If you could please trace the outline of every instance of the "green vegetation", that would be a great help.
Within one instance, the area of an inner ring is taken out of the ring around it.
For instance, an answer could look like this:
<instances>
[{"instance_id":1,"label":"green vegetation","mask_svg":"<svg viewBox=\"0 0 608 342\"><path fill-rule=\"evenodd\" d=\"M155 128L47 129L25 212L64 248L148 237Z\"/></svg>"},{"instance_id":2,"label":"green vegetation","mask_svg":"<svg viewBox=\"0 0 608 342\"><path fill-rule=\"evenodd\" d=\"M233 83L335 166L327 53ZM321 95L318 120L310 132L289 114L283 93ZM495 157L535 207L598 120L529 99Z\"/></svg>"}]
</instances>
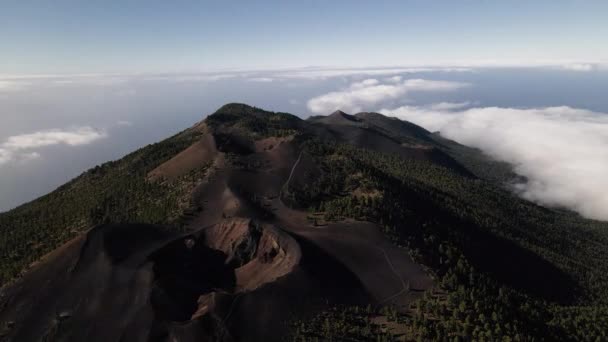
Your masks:
<instances>
[{"instance_id":1,"label":"green vegetation","mask_svg":"<svg viewBox=\"0 0 608 342\"><path fill-rule=\"evenodd\" d=\"M511 165L500 161L496 161L485 155L479 150L459 144L455 142L444 138L437 134L432 134L431 137L437 143L439 148L456 160L477 176L483 179L504 187L505 183L512 183L520 178L513 171Z\"/></svg>"},{"instance_id":2,"label":"green vegetation","mask_svg":"<svg viewBox=\"0 0 608 342\"><path fill-rule=\"evenodd\" d=\"M187 147L200 138L200 133L193 131L186 131L160 143L149 145L117 161L109 162L94 168L45 196L0 215L0 284L7 282L16 276L30 264L83 231L98 224L113 222L135 222L178 225L184 211L191 210L189 195L204 173L206 168L197 169L176 180L147 181L147 176L149 172Z\"/></svg>"},{"instance_id":3,"label":"green vegetation","mask_svg":"<svg viewBox=\"0 0 608 342\"><path fill-rule=\"evenodd\" d=\"M254 107L242 104L228 104L219 109L215 114L208 117L206 121L209 126L217 132L223 129L229 129L234 132L240 133L253 139L258 139L270 137L283 137L295 134L300 126L301 119L291 114L278 112L270 112Z\"/></svg>"},{"instance_id":4,"label":"green vegetation","mask_svg":"<svg viewBox=\"0 0 608 342\"><path fill-rule=\"evenodd\" d=\"M290 182L282 195L286 203L309 211L309 218L316 223L349 219L377 222L394 244L409 252L415 260L426 266L438 285L407 308L335 307L308 319L293 322L293 341L391 341L397 339L420 341L436 340L443 341L607 341L608 335L608 223L584 219L574 213L544 208L523 200L500 186L514 175L505 164L493 162L471 149L431 135L410 125L400 126L382 123L380 117L373 116L382 132L397 141L437 147L446 152L480 178L468 177L432 163L385 154L335 142L318 140L306 128L306 123L289 114L268 112L241 104L229 104L208 118L205 123L213 130L219 147L224 144L231 167L254 171L262 166L240 157L239 151L251 152L251 140L293 135L317 169L303 177L308 181ZM91 226L106 222L134 222L164 224L179 227L182 219L192 211L201 210L190 204L191 191L204 177L206 166L174 180L148 181L148 173L199 139L201 132L186 131L162 142L148 146L117 161L98 166L46 196L0 215L0 284L11 280L34 261ZM258 206L260 212L272 213L256 194L238 193Z\"/></svg>"},{"instance_id":5,"label":"green vegetation","mask_svg":"<svg viewBox=\"0 0 608 342\"><path fill-rule=\"evenodd\" d=\"M308 321L299 321L292 324L294 332L290 339L297 342L302 341L377 341L382 342L395 340L392 334L384 331L378 323L374 322L374 318L378 316L370 305L364 308L356 306L352 307L335 307L322 313Z\"/></svg>"},{"instance_id":6,"label":"green vegetation","mask_svg":"<svg viewBox=\"0 0 608 342\"><path fill-rule=\"evenodd\" d=\"M572 213L546 209L522 200L487 181L463 177L447 169L424 162L399 158L345 145L309 140L303 146L320 167L323 174L301 188L291 187L288 192L291 202L310 211L313 220L364 219L380 223L394 243L410 250L413 257L431 269L439 284L439 294L429 292L402 318L408 328L408 340L475 340L479 341L578 340L588 341L605 340L608 329L608 236L608 223L583 219ZM309 323L300 323L299 333L315 330L319 317Z\"/></svg>"}]
</instances>

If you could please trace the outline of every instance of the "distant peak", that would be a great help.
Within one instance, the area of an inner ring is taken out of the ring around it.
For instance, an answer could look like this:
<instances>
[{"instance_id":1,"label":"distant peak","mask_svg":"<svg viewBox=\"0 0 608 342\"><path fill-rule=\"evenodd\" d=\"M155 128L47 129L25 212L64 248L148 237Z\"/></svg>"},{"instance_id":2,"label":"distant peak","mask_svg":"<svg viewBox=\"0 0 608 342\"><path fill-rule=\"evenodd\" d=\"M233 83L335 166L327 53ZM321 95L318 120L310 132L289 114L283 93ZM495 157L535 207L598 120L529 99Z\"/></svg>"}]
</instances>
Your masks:
<instances>
[{"instance_id":1,"label":"distant peak","mask_svg":"<svg viewBox=\"0 0 608 342\"><path fill-rule=\"evenodd\" d=\"M360 121L358 118L353 115L349 114L346 113L340 110L336 110L331 114L327 117L334 120L343 119L356 122Z\"/></svg>"},{"instance_id":2,"label":"distant peak","mask_svg":"<svg viewBox=\"0 0 608 342\"><path fill-rule=\"evenodd\" d=\"M218 121L218 120L223 122L228 121L238 120L241 118L248 116L262 116L272 114L272 112L268 112L256 107L241 103L228 103L219 108L205 119L207 122L212 121Z\"/></svg>"},{"instance_id":3,"label":"distant peak","mask_svg":"<svg viewBox=\"0 0 608 342\"><path fill-rule=\"evenodd\" d=\"M206 117L205 121L210 127L214 128L220 125L227 124L233 124L238 121L248 116L262 116L269 113L255 107L240 103L231 103L224 105L210 115Z\"/></svg>"},{"instance_id":4,"label":"distant peak","mask_svg":"<svg viewBox=\"0 0 608 342\"><path fill-rule=\"evenodd\" d=\"M228 103L219 108L214 114L223 113L245 113L254 111L256 108L252 106L246 104L240 103Z\"/></svg>"},{"instance_id":5,"label":"distant peak","mask_svg":"<svg viewBox=\"0 0 608 342\"><path fill-rule=\"evenodd\" d=\"M350 115L340 110L338 110L334 111L334 112L329 115L331 116L350 116Z\"/></svg>"}]
</instances>

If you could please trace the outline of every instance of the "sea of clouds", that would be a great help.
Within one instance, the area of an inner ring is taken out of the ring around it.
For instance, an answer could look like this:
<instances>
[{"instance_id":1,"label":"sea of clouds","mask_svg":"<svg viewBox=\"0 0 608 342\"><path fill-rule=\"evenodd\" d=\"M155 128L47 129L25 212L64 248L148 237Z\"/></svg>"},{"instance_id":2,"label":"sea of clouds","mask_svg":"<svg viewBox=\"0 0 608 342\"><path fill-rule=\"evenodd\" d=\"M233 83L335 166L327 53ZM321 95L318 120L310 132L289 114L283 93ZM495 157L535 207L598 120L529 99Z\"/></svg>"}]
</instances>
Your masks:
<instances>
[{"instance_id":1,"label":"sea of clouds","mask_svg":"<svg viewBox=\"0 0 608 342\"><path fill-rule=\"evenodd\" d=\"M527 178L527 182L516 185L516 190L525 198L544 205L569 208L588 218L608 221L608 114L565 106L534 108L477 107L468 102L453 103L445 102L422 105L408 105L391 108L382 106L398 97L403 97L414 91L438 92L453 91L471 85L466 83L430 80L390 78L385 80L369 79L354 83L342 89L312 98L308 102L309 109L316 114L326 114L338 109L354 112L365 110L373 110L421 125L431 131L439 131L441 135L466 145L478 148L494 158L512 164L517 173Z\"/></svg>"},{"instance_id":2,"label":"sea of clouds","mask_svg":"<svg viewBox=\"0 0 608 342\"><path fill-rule=\"evenodd\" d=\"M570 208L589 218L608 220L608 113L608 103L602 99L601 90L608 68L602 65L574 63L567 65L525 69L515 73L509 69L486 70L472 67L311 68L203 73L164 74L0 75L0 177L0 210L4 210L49 191L86 169L184 129L228 102L242 102L268 109L296 113L328 114L338 109L348 112L376 111L413 122L461 143L478 148L496 159L511 163L517 173L529 179L515 188L523 197L544 205ZM541 106L533 101L544 96ZM546 79L545 83L527 84ZM490 99L491 105L481 105Z\"/></svg>"}]
</instances>

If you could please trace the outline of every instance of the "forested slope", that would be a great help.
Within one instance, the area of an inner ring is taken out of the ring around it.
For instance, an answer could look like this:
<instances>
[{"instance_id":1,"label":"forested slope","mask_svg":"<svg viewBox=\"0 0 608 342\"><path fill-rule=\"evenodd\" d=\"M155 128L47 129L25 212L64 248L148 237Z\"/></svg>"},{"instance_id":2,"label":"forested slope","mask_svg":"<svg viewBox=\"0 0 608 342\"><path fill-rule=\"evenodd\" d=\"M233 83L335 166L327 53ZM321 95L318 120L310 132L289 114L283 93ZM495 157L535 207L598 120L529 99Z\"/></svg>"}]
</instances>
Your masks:
<instances>
[{"instance_id":1,"label":"forested slope","mask_svg":"<svg viewBox=\"0 0 608 342\"><path fill-rule=\"evenodd\" d=\"M547 209L520 199L506 190L484 180L467 178L431 164L382 155L344 145L312 141L305 147L324 170L323 175L304 188L291 190L295 201L311 211L310 218L320 224L327 221L351 218L380 222L396 244L409 248L417 259L431 269L441 284L440 289L427 295L406 315L395 311L385 315L405 327L403 333L412 339L437 340L471 337L476 340L605 340L608 327L608 248L607 223L584 219L573 213ZM352 327L368 324L357 312L365 312L364 308L342 308L323 314L318 319L299 325L300 336L337 337L343 333L341 326L324 327L325 320L336 320ZM319 336L315 331L327 331Z\"/></svg>"},{"instance_id":2,"label":"forested slope","mask_svg":"<svg viewBox=\"0 0 608 342\"><path fill-rule=\"evenodd\" d=\"M306 211L306 234L298 230L299 220L272 222L291 225L299 243L304 247L307 234L322 233L327 227L371 222L382 229L384 236L424 267L437 284L430 290L418 289L408 283L408 290L419 298L405 307L381 303L365 306L342 305L310 315L291 316L292 338L300 340L382 340L519 341L562 340L603 341L608 339L608 223L584 219L575 213L543 207L519 198L505 185L515 177L508 165L493 161L478 151L445 139L414 125L372 113L361 113L353 116L340 112L307 120L285 113L275 113L240 104L228 104L204 120L205 132L198 125L160 143L148 146L121 159L92 169L48 195L0 215L0 282L7 283L43 255L96 224L129 222L163 224L169 229L180 229L183 223L205 209L191 202L193 192L204 180L211 165L200 166L174 179L150 179L149 172L200 140L203 134L211 134L220 152L226 179L219 177L214 181L226 187L222 195L246 198L263 219L274 218L281 209L287 218ZM271 188L280 180L284 183L277 196L254 192L253 180L266 180Z\"/></svg>"},{"instance_id":3,"label":"forested slope","mask_svg":"<svg viewBox=\"0 0 608 342\"><path fill-rule=\"evenodd\" d=\"M49 194L0 215L0 284L7 282L45 254L86 230L101 223L110 223L133 222L159 224L175 224L179 226L178 220L184 209L188 209L190 192L204 173L204 168L193 170L190 174L173 181L147 181L147 174L161 164L189 146L203 134L196 130L188 130L161 142L150 145L128 155L122 159L95 167Z\"/></svg>"}]
</instances>

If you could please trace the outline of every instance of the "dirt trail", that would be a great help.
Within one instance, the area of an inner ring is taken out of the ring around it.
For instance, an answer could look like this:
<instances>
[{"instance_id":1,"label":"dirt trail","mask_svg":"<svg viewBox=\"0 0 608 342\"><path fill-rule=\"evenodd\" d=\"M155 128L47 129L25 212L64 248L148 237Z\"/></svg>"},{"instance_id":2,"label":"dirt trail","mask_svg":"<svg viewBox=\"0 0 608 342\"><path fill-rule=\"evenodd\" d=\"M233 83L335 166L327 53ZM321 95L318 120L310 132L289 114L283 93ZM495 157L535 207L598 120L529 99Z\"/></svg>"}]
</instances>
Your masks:
<instances>
[{"instance_id":1,"label":"dirt trail","mask_svg":"<svg viewBox=\"0 0 608 342\"><path fill-rule=\"evenodd\" d=\"M409 287L403 279L397 272L386 252L385 250L379 247L377 247L383 254L389 266L396 277L401 281L403 288L398 292L390 296L389 297L379 301L379 305L381 305L390 301L394 298L408 291Z\"/></svg>"},{"instance_id":2,"label":"dirt trail","mask_svg":"<svg viewBox=\"0 0 608 342\"><path fill-rule=\"evenodd\" d=\"M411 294L410 285L411 281L420 285L420 289L431 288L432 280L427 276L422 267L415 263L407 253L391 244L380 231L378 226L372 223L353 220L331 223L326 226L316 227L310 223L305 212L289 208L279 197L272 202L275 210L277 225L312 241L342 262L357 274L370 291L377 299L379 305L390 303L405 305L418 296L402 296L406 294ZM281 189L288 189L291 180L297 171L303 152L301 151L298 158L290 169L289 176ZM378 263L369 261L374 259L365 254L367 250L375 250L381 252L382 260L386 267L380 267ZM395 267L394 258L398 258L401 269L401 274ZM379 272L383 274L381 278L376 276ZM386 272L378 271L386 268ZM387 250L391 249L390 256Z\"/></svg>"}]
</instances>

